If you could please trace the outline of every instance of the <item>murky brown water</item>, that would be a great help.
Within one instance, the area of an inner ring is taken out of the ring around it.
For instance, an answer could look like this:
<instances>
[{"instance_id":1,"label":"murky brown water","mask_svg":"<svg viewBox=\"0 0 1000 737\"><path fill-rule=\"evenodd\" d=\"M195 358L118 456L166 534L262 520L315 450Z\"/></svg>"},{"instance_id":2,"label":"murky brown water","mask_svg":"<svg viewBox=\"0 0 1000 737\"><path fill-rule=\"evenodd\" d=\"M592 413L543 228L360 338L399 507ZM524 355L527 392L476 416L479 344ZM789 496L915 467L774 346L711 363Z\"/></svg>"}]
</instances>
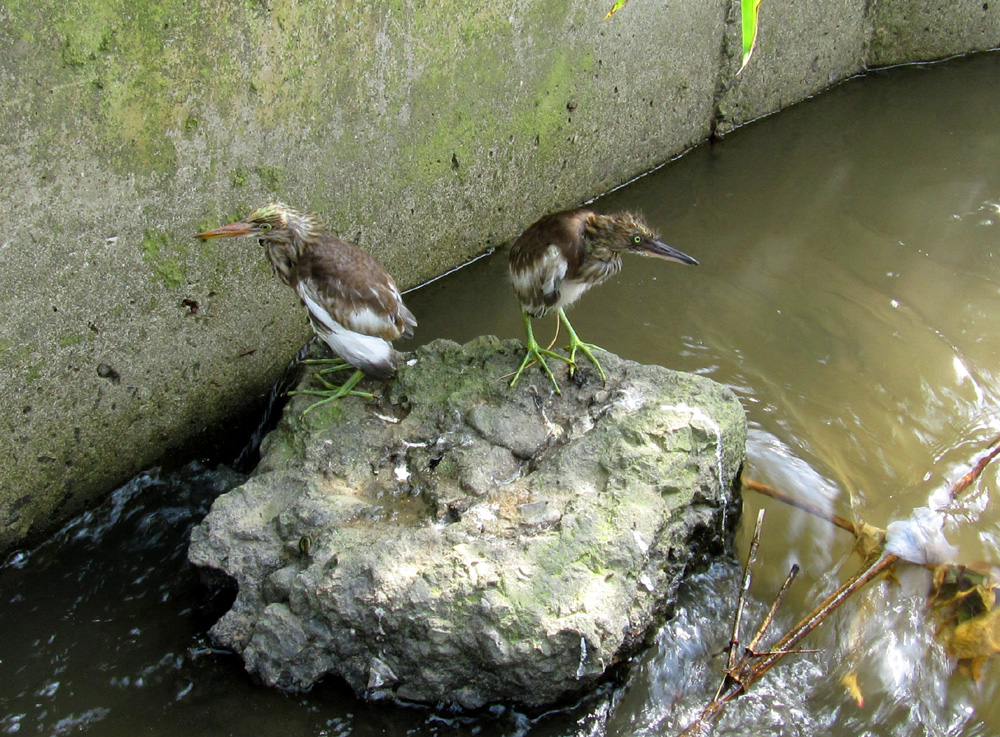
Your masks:
<instances>
[{"instance_id":1,"label":"murky brown water","mask_svg":"<svg viewBox=\"0 0 1000 737\"><path fill-rule=\"evenodd\" d=\"M702 261L696 269L633 257L616 280L588 293L571 313L580 337L636 360L702 373L735 389L747 409L751 429L747 475L882 527L933 501L1000 431L1000 262L1000 56L993 54L927 67L900 68L860 79L705 147L596 202L598 210L641 209L668 242ZM609 689L574 708L533 720L508 710L480 720L448 720L419 709L357 703L336 684L293 698L253 687L230 659L206 651L202 634L211 615L183 562L183 534L225 479L191 468L181 476L141 478L117 495L118 503L81 521L38 552L11 560L0 572L0 731L23 734L354 735L673 735L710 699L718 683L717 651L724 647L739 571L722 563L688 586L684 604L622 688ZM1000 731L997 664L975 685L956 673L933 641L920 576L907 576L903 588L880 585L805 641L823 652L789 659L725 714L716 735L997 735ZM771 599L793 561L804 567L778 625L789 625L857 567L847 534L805 514L748 494L745 527L762 505L768 511L754 586L756 614ZM498 254L411 294L407 300L420 321L420 341L446 336L461 342L482 333L521 338L521 321L506 276L505 254ZM991 466L949 517L946 531L964 563L982 559L998 564L997 466ZM846 696L838 680L856 662L865 701L861 708ZM540 338L552 332L549 320L536 327Z\"/></svg>"}]
</instances>

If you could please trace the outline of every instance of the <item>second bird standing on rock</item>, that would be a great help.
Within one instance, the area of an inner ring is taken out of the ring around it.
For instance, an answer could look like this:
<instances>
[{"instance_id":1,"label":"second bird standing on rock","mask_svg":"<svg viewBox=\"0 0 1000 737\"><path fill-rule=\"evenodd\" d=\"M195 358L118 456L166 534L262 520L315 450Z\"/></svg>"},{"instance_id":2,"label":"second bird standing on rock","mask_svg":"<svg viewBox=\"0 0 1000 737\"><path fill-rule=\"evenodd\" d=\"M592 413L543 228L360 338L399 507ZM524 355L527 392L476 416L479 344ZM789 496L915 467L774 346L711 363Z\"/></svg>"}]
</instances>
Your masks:
<instances>
[{"instance_id":1,"label":"second bird standing on rock","mask_svg":"<svg viewBox=\"0 0 1000 737\"><path fill-rule=\"evenodd\" d=\"M617 274L622 265L621 253L630 252L696 266L697 260L661 242L640 217L630 213L602 215L586 209L573 209L546 215L525 230L513 245L509 255L509 267L513 287L520 304L527 337L527 354L510 385L514 385L528 366L535 361L539 362L559 394L559 387L544 358L548 356L568 362L571 375L576 369L575 356L578 349L594 364L604 381L605 373L591 351L599 347L579 340L564 311L588 289ZM555 310L569 335L568 357L540 347L534 337L530 319L542 317Z\"/></svg>"},{"instance_id":2,"label":"second bird standing on rock","mask_svg":"<svg viewBox=\"0 0 1000 737\"><path fill-rule=\"evenodd\" d=\"M342 386L337 387L320 378L328 388L324 391L308 390L302 392L325 397L305 411L348 394L372 395L354 391L354 387L365 374L378 379L386 379L395 374L396 358L389 340L412 337L417 320L404 304L395 282L375 258L357 246L330 234L315 215L297 211L281 203L272 203L253 211L242 220L197 235L202 239L225 237L256 236L264 248L271 265L282 282L294 289L308 310L312 328L334 353L357 370Z\"/></svg>"}]
</instances>

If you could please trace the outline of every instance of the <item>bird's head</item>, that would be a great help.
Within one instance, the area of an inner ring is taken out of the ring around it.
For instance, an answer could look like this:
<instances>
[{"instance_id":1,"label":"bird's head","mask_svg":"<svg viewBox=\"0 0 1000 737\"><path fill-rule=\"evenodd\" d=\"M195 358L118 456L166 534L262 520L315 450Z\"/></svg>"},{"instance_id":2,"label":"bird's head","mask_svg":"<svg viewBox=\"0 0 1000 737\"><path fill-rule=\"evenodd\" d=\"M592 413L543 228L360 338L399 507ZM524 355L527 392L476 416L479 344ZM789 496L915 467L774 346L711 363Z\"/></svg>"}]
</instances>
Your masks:
<instances>
[{"instance_id":1,"label":"bird's head","mask_svg":"<svg viewBox=\"0 0 1000 737\"><path fill-rule=\"evenodd\" d=\"M587 224L588 237L594 242L612 251L629 251L683 264L698 265L698 260L662 242L639 215L627 212L614 215L592 215Z\"/></svg>"},{"instance_id":2,"label":"bird's head","mask_svg":"<svg viewBox=\"0 0 1000 737\"><path fill-rule=\"evenodd\" d=\"M254 236L265 242L293 245L299 245L312 241L322 229L322 225L315 215L298 211L278 201L253 210L241 220L196 235L202 240L225 237Z\"/></svg>"}]
</instances>

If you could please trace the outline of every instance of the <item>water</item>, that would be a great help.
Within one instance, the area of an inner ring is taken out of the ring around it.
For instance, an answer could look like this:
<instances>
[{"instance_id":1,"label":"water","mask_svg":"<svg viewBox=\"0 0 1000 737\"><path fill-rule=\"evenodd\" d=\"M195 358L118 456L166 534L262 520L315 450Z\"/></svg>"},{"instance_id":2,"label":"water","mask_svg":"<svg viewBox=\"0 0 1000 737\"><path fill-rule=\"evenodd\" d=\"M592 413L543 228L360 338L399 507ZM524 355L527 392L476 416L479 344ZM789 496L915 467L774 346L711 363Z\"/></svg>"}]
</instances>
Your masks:
<instances>
[{"instance_id":1,"label":"water","mask_svg":"<svg viewBox=\"0 0 1000 737\"><path fill-rule=\"evenodd\" d=\"M994 54L872 74L693 152L595 203L600 210L641 209L668 242L702 261L698 268L630 258L619 277L584 296L571 315L581 337L634 359L704 374L735 389L751 423L746 474L845 516L883 526L935 501L1000 431L1000 340L992 316L1000 312L1000 128L1000 56ZM718 563L687 585L678 611L622 684L611 684L573 707L530 717L507 708L472 720L387 704L360 704L335 682L295 697L255 687L232 657L212 651L203 633L227 602L224 594L211 598L184 562L185 535L213 498L240 478L229 471L193 464L175 471L145 473L36 551L14 555L0 570L0 733L20 734L365 735L480 735L550 737L656 736L677 734L714 695L741 573L732 560ZM898 585L878 584L809 636L803 645L822 652L790 657L722 715L715 735L994 735L1000 733L996 663L975 684L957 672L935 642L925 607L926 573L911 569ZM809 515L748 493L745 521L768 510L746 626L753 628L794 562L803 569L775 624L786 629L859 566L847 534ZM464 341L484 332L519 338L521 323L499 253L407 296L423 341L442 336ZM961 562L998 561L997 466L992 466L947 514L945 531ZM839 680L855 667L865 702L858 707ZM536 324L538 337L551 334L551 320Z\"/></svg>"}]
</instances>

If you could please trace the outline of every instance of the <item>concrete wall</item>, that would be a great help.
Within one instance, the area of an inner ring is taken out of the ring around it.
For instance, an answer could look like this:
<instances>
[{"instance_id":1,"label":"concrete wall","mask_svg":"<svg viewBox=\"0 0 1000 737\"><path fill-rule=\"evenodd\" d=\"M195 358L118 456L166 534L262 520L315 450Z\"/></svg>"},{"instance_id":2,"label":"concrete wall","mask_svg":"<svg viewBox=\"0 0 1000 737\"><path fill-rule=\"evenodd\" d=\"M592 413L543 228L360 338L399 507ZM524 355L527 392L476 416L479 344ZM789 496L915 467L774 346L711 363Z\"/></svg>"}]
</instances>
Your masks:
<instances>
[{"instance_id":1,"label":"concrete wall","mask_svg":"<svg viewBox=\"0 0 1000 737\"><path fill-rule=\"evenodd\" d=\"M0 464L0 550L46 529L138 471L173 454L197 453L255 408L309 331L292 294L271 276L257 245L245 240L199 243L190 234L245 214L252 207L277 198L320 212L334 230L373 251L407 288L510 239L544 211L581 202L662 162L708 136L791 104L871 65L930 58L1000 45L1000 4L954 0L764 0L758 53L739 79L735 0L634 0L609 20L602 20L611 0L491 0L487 2L376 0L366 3L307 0L10 0L0 7L0 197L6 213L1 231L0 420L5 438Z\"/></svg>"}]
</instances>

